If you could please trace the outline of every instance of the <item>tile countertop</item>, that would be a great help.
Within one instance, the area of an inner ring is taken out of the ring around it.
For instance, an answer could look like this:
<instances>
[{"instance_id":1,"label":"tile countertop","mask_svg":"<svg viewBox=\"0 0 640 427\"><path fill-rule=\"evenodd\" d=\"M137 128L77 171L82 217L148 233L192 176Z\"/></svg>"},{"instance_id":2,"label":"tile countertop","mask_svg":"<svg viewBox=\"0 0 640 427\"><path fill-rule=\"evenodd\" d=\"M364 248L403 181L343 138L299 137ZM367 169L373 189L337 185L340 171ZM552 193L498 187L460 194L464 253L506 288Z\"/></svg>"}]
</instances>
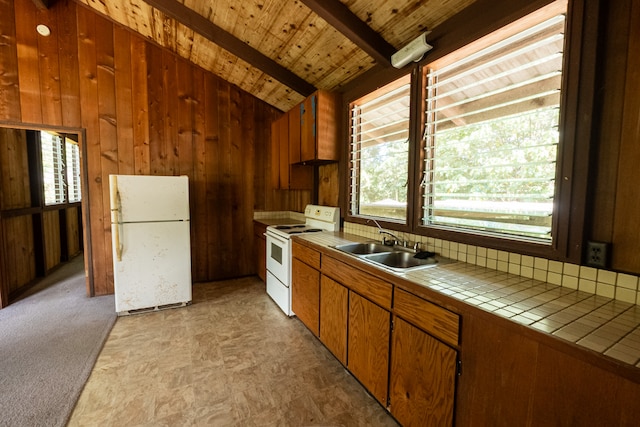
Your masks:
<instances>
[{"instance_id":1,"label":"tile countertop","mask_svg":"<svg viewBox=\"0 0 640 427\"><path fill-rule=\"evenodd\" d=\"M582 291L570 289L505 272L456 261L436 268L428 268L405 273L397 273L379 267L388 273L498 315L595 351L630 365L640 367L640 306L611 299ZM324 232L297 236L296 238L303 239L320 246L332 246L353 242L372 241L360 236L341 233Z\"/></svg>"}]
</instances>

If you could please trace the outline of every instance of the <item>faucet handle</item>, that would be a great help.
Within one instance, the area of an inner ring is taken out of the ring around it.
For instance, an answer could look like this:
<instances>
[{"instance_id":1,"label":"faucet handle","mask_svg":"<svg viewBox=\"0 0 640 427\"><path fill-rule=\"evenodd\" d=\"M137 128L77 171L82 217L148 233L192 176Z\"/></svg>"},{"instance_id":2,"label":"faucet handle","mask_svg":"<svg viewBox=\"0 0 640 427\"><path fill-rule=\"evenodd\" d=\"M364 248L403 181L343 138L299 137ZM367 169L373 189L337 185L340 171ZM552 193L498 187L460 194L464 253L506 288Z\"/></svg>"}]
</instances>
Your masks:
<instances>
[{"instance_id":1,"label":"faucet handle","mask_svg":"<svg viewBox=\"0 0 640 427\"><path fill-rule=\"evenodd\" d=\"M420 242L416 241L413 246L413 249L416 253L421 251L421 246Z\"/></svg>"}]
</instances>

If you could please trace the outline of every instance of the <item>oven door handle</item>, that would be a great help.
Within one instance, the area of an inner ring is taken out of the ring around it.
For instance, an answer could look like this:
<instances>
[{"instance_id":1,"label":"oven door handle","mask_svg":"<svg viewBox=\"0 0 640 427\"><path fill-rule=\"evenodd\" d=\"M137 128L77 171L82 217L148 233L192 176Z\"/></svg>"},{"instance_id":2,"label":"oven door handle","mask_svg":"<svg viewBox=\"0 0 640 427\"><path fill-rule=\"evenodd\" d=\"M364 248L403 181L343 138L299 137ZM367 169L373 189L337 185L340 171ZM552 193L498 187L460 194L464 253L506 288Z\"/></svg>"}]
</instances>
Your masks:
<instances>
[{"instance_id":1,"label":"oven door handle","mask_svg":"<svg viewBox=\"0 0 640 427\"><path fill-rule=\"evenodd\" d=\"M269 233L264 233L264 236L268 238L272 238L283 244L287 244L287 240Z\"/></svg>"}]
</instances>

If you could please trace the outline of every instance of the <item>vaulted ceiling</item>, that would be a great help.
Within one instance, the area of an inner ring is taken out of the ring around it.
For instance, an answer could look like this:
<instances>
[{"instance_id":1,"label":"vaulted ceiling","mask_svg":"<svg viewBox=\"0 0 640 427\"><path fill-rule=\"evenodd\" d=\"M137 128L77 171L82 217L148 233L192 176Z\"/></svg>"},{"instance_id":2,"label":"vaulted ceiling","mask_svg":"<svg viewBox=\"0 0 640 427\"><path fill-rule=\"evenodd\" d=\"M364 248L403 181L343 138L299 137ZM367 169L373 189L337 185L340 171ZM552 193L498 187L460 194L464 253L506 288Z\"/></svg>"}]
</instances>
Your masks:
<instances>
[{"instance_id":1,"label":"vaulted ceiling","mask_svg":"<svg viewBox=\"0 0 640 427\"><path fill-rule=\"evenodd\" d=\"M475 0L421 1L395 0L102 0L78 0L100 13L150 39L283 111L289 110L316 89L336 90L375 67L391 67L390 58L392 54L425 31L434 28L471 4ZM46 0L33 0L47 5Z\"/></svg>"}]
</instances>

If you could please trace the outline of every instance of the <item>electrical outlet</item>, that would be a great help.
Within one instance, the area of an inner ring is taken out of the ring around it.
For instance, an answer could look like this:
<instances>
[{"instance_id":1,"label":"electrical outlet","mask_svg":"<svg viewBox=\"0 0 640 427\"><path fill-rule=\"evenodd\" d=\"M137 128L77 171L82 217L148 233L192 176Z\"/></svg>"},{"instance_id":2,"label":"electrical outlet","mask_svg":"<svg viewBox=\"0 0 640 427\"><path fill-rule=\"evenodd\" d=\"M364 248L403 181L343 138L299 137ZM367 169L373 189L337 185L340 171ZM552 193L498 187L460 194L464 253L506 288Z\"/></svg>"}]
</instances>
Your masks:
<instances>
[{"instance_id":1,"label":"electrical outlet","mask_svg":"<svg viewBox=\"0 0 640 427\"><path fill-rule=\"evenodd\" d=\"M587 258L586 262L588 266L599 268L606 268L608 263L609 243L597 242L589 241L587 244Z\"/></svg>"}]
</instances>

